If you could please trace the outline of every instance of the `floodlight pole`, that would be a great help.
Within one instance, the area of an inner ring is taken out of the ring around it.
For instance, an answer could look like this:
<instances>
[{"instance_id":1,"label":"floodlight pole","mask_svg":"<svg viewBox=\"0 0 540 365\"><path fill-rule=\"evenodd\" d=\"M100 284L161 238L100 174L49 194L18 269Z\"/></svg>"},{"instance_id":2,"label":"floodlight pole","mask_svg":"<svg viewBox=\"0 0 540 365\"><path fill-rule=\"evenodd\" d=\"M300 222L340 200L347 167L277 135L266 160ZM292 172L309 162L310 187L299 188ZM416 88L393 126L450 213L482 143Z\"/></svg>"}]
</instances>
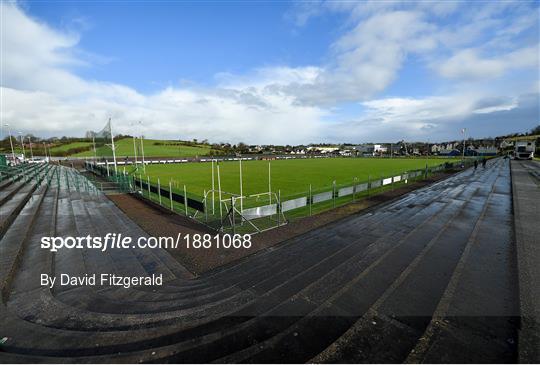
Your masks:
<instances>
[{"instance_id":1,"label":"floodlight pole","mask_svg":"<svg viewBox=\"0 0 540 365\"><path fill-rule=\"evenodd\" d=\"M135 163L135 167L137 164L137 159L136 144L136 138L137 137L133 136L133 143L134 153Z\"/></svg>"},{"instance_id":2,"label":"floodlight pole","mask_svg":"<svg viewBox=\"0 0 540 365\"><path fill-rule=\"evenodd\" d=\"M92 138L93 142L94 158L94 163L97 163L97 154L95 142L95 137L93 134Z\"/></svg>"},{"instance_id":3,"label":"floodlight pole","mask_svg":"<svg viewBox=\"0 0 540 365\"><path fill-rule=\"evenodd\" d=\"M14 147L13 145L11 131L9 127L9 124L5 124L5 125L8 129L9 136L11 149L12 153L13 164L14 163L15 165L15 160Z\"/></svg>"},{"instance_id":4,"label":"floodlight pole","mask_svg":"<svg viewBox=\"0 0 540 365\"><path fill-rule=\"evenodd\" d=\"M117 165L115 149L114 138L111 121L111 118L109 118L109 126L111 137L112 148L114 165L115 171L115 175L117 172Z\"/></svg>"},{"instance_id":5,"label":"floodlight pole","mask_svg":"<svg viewBox=\"0 0 540 365\"><path fill-rule=\"evenodd\" d=\"M29 142L31 154L32 161L34 159L32 147L31 137L29 135L28 140L29 138Z\"/></svg>"},{"instance_id":6,"label":"floodlight pole","mask_svg":"<svg viewBox=\"0 0 540 365\"><path fill-rule=\"evenodd\" d=\"M144 174L145 172L146 174L145 165L144 146L143 139L144 141L143 137L142 132L140 136L141 142L141 146L142 160ZM142 125L142 123L143 122L139 121L139 125Z\"/></svg>"},{"instance_id":7,"label":"floodlight pole","mask_svg":"<svg viewBox=\"0 0 540 365\"><path fill-rule=\"evenodd\" d=\"M135 168L137 165L137 159L136 144L136 140L135 133L133 133L133 138L132 136L133 142L134 153L135 163ZM133 125L133 123L130 124Z\"/></svg>"},{"instance_id":8,"label":"floodlight pole","mask_svg":"<svg viewBox=\"0 0 540 365\"><path fill-rule=\"evenodd\" d=\"M464 128L462 129L463 137L463 144L462 159L462 163L464 164L465 148L465 138L466 128Z\"/></svg>"},{"instance_id":9,"label":"floodlight pole","mask_svg":"<svg viewBox=\"0 0 540 365\"><path fill-rule=\"evenodd\" d=\"M426 155L426 163L428 162L429 158L429 140L427 140L427 144Z\"/></svg>"},{"instance_id":10,"label":"floodlight pole","mask_svg":"<svg viewBox=\"0 0 540 365\"><path fill-rule=\"evenodd\" d=\"M24 140L23 142L23 139L22 132L19 132L21 143L23 155L23 162L25 158Z\"/></svg>"}]
</instances>

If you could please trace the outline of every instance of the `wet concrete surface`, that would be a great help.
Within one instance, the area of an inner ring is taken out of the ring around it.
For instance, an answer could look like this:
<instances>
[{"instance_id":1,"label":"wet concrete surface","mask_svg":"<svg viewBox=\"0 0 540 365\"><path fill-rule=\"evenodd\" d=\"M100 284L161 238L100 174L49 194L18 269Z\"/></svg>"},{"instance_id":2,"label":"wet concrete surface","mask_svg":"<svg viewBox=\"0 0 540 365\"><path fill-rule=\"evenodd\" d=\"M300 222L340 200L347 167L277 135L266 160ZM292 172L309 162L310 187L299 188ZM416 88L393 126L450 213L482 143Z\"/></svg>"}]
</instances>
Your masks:
<instances>
[{"instance_id":1,"label":"wet concrete surface","mask_svg":"<svg viewBox=\"0 0 540 365\"><path fill-rule=\"evenodd\" d=\"M423 179L360 199L342 206L310 216L295 219L282 226L256 234L251 237L251 247L241 250L212 247L205 250L189 250L182 246L167 251L195 276L225 265L233 265L239 260L245 259L258 252L265 250L272 250L274 246L316 229L356 214L365 214L372 209L391 202L410 192L444 179L452 175L455 172L440 172ZM179 233L183 235L204 234L216 235L216 231L200 223L181 215L173 213L165 207L142 198L135 194L116 194L108 194L108 196L125 214L151 236L165 236L176 237Z\"/></svg>"},{"instance_id":2,"label":"wet concrete surface","mask_svg":"<svg viewBox=\"0 0 540 365\"><path fill-rule=\"evenodd\" d=\"M522 317L521 336L523 340L520 344L519 351L520 362L540 363L540 224L540 161L512 161L512 184L514 196L513 204L519 273L519 282Z\"/></svg>"},{"instance_id":3,"label":"wet concrete surface","mask_svg":"<svg viewBox=\"0 0 540 365\"><path fill-rule=\"evenodd\" d=\"M5 362L262 362L516 362L522 341L519 331L520 321L519 264L513 224L510 162L498 159L489 162L486 168L470 169L427 187L409 193L397 200L366 213L348 217L292 238L270 250L263 250L235 263L213 269L193 278L187 277L184 269L166 250L116 249L100 253L85 249L51 253L40 248L35 241L44 232L54 231L58 236L96 234L112 230L134 236L147 234L107 198L68 190L64 187L44 191L44 199L37 209L36 224L28 226L18 271L12 275L10 289L0 304L0 337L8 337L0 349L0 361ZM44 271L52 274L106 272L121 275L164 274L164 285L126 288L76 285L60 290L41 287L37 279ZM2 239L0 244L16 248L19 243Z\"/></svg>"}]
</instances>

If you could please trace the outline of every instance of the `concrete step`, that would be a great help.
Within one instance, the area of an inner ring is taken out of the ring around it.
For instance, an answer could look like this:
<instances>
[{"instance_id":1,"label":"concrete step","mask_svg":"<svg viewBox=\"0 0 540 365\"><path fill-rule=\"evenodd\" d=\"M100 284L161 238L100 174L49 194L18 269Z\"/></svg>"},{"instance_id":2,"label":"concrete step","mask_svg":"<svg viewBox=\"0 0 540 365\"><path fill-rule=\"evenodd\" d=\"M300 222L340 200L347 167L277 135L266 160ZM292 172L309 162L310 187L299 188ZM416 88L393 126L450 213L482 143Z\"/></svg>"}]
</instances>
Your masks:
<instances>
[{"instance_id":1,"label":"concrete step","mask_svg":"<svg viewBox=\"0 0 540 365\"><path fill-rule=\"evenodd\" d=\"M28 233L34 222L43 199L48 187L43 181L40 185L36 183L28 185L20 189L7 204L2 207L6 215L2 217L2 233L0 243L0 255L2 262L0 273L1 293L3 300L9 296L14 275L19 265L24 248L24 242L27 238Z\"/></svg>"},{"instance_id":2,"label":"concrete step","mask_svg":"<svg viewBox=\"0 0 540 365\"><path fill-rule=\"evenodd\" d=\"M480 218L488 197L476 188L473 197L466 202L441 233L433 238L430 242L392 285L354 326L343 336L313 361L339 362L346 358L355 362L403 362L429 324L437 305L440 301L451 277L475 227Z\"/></svg>"}]
</instances>

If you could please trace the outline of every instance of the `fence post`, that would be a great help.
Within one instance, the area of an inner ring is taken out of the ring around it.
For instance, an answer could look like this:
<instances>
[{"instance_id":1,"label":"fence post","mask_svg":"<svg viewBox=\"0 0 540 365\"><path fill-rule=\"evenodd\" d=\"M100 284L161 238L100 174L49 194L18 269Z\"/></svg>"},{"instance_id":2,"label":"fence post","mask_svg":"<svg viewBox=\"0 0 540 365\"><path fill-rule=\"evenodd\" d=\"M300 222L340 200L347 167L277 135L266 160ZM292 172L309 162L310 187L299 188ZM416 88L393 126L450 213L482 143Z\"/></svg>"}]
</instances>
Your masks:
<instances>
[{"instance_id":1,"label":"fence post","mask_svg":"<svg viewBox=\"0 0 540 365\"><path fill-rule=\"evenodd\" d=\"M162 204L161 192L160 183L160 179L158 176L158 182L157 180L158 186L158 195L160 207Z\"/></svg>"},{"instance_id":2,"label":"fence post","mask_svg":"<svg viewBox=\"0 0 540 365\"><path fill-rule=\"evenodd\" d=\"M235 235L235 201L233 196L231 196L231 220L233 236Z\"/></svg>"},{"instance_id":3,"label":"fence post","mask_svg":"<svg viewBox=\"0 0 540 365\"><path fill-rule=\"evenodd\" d=\"M171 211L174 211L173 205L172 194L172 188L171 181L169 178L169 195Z\"/></svg>"},{"instance_id":4,"label":"fence post","mask_svg":"<svg viewBox=\"0 0 540 365\"><path fill-rule=\"evenodd\" d=\"M280 218L281 204L281 200L280 189L278 189L278 193L277 210L277 219L278 227L280 224Z\"/></svg>"},{"instance_id":5,"label":"fence post","mask_svg":"<svg viewBox=\"0 0 540 365\"><path fill-rule=\"evenodd\" d=\"M335 208L335 200L336 186L336 182L334 179L332 187L332 196L333 204L333 208Z\"/></svg>"},{"instance_id":6,"label":"fence post","mask_svg":"<svg viewBox=\"0 0 540 365\"><path fill-rule=\"evenodd\" d=\"M353 189L352 200L354 203L355 199L356 188L357 182L357 178L356 176L353 180Z\"/></svg>"},{"instance_id":7,"label":"fence post","mask_svg":"<svg viewBox=\"0 0 540 365\"><path fill-rule=\"evenodd\" d=\"M205 219L206 223L208 222L208 218L207 203L207 193L205 189L204 191L203 207L205 214Z\"/></svg>"},{"instance_id":8,"label":"fence post","mask_svg":"<svg viewBox=\"0 0 540 365\"><path fill-rule=\"evenodd\" d=\"M367 196L369 196L371 185L371 181L370 174L368 174L368 179L367 192Z\"/></svg>"},{"instance_id":9,"label":"fence post","mask_svg":"<svg viewBox=\"0 0 540 365\"><path fill-rule=\"evenodd\" d=\"M185 213L187 217L188 215L188 208L187 201L188 203L187 194L186 185L184 185L184 197Z\"/></svg>"},{"instance_id":10,"label":"fence post","mask_svg":"<svg viewBox=\"0 0 540 365\"><path fill-rule=\"evenodd\" d=\"M308 202L309 206L309 214L311 217L312 213L312 207L313 203L312 196L312 186L313 185L309 184L309 198Z\"/></svg>"},{"instance_id":11,"label":"fence post","mask_svg":"<svg viewBox=\"0 0 540 365\"><path fill-rule=\"evenodd\" d=\"M152 198L151 200L151 194L150 183L149 176L147 176L147 182L148 194L148 198L151 202Z\"/></svg>"}]
</instances>

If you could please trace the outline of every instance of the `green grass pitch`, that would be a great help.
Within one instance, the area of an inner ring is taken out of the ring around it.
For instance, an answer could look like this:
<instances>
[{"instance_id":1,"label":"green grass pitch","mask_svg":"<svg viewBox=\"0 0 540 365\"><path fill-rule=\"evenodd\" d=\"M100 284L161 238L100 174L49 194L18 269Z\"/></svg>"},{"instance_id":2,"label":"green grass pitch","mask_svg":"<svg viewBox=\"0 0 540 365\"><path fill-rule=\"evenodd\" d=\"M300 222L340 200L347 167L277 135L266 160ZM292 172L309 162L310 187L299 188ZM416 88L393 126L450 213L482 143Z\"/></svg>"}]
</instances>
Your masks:
<instances>
[{"instance_id":1,"label":"green grass pitch","mask_svg":"<svg viewBox=\"0 0 540 365\"><path fill-rule=\"evenodd\" d=\"M335 179L337 185L352 185L355 177L359 182L380 178L399 174L406 171L425 168L426 163L430 166L438 165L444 163L447 159L435 158L335 158L312 158L307 159L271 160L271 188L274 193L280 190L283 197L291 196L308 191L311 183L313 192L320 190L328 190ZM146 172L152 182L156 184L159 176L162 187L167 187L170 179L174 186L182 189L185 183L188 192L195 195L202 196L204 191L211 189L211 162L194 163L147 165ZM260 160L242 161L243 189L244 195L256 194L268 191L268 161ZM227 192L239 194L239 161L234 161L220 162L221 190ZM215 189L217 190L217 173L215 169ZM135 173L135 177L142 173L142 167Z\"/></svg>"}]
</instances>

